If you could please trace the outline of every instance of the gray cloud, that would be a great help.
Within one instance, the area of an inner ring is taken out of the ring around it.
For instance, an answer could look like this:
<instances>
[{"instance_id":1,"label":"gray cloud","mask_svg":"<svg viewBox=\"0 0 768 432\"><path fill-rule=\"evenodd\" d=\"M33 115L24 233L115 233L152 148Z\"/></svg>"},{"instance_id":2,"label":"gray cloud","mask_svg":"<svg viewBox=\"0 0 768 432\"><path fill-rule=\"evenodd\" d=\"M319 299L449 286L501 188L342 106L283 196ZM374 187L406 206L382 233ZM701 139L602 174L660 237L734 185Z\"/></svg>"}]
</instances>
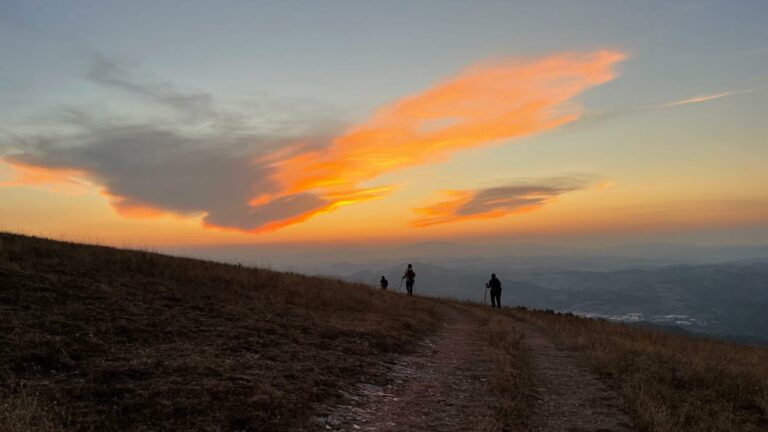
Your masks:
<instances>
[{"instance_id":1,"label":"gray cloud","mask_svg":"<svg viewBox=\"0 0 768 432\"><path fill-rule=\"evenodd\" d=\"M456 215L473 215L485 213L500 209L511 211L526 207L543 205L551 199L563 193L582 188L584 186L573 184L568 185L564 184L558 185L539 184L535 185L501 186L475 191L471 199L456 209Z\"/></svg>"},{"instance_id":2,"label":"gray cloud","mask_svg":"<svg viewBox=\"0 0 768 432\"><path fill-rule=\"evenodd\" d=\"M478 217L498 217L526 210L536 209L552 202L552 200L565 193L587 188L594 182L594 178L587 176L573 176L520 181L513 183L481 189L450 191L454 198L439 202L417 210L422 216L414 221L415 226L427 226Z\"/></svg>"},{"instance_id":3,"label":"gray cloud","mask_svg":"<svg viewBox=\"0 0 768 432\"><path fill-rule=\"evenodd\" d=\"M93 82L103 86L118 89L170 108L181 114L187 119L193 121L211 121L218 120L223 116L214 108L214 100L212 96L203 92L191 90L182 91L175 86L167 82L137 78L128 69L115 60L96 54L92 59L86 77Z\"/></svg>"},{"instance_id":4,"label":"gray cloud","mask_svg":"<svg viewBox=\"0 0 768 432\"><path fill-rule=\"evenodd\" d=\"M204 221L209 224L216 226L235 226L242 229L251 230L262 228L276 228L288 221L300 220L313 213L327 207L330 203L316 195L311 193L299 193L280 197L258 206L238 205L232 208L220 207L213 213L209 214Z\"/></svg>"},{"instance_id":5,"label":"gray cloud","mask_svg":"<svg viewBox=\"0 0 768 432\"><path fill-rule=\"evenodd\" d=\"M0 157L7 162L50 169L73 169L84 173L110 196L112 205L119 210L143 207L180 215L202 215L204 224L243 230L256 230L277 225L280 221L300 218L309 213L325 208L329 204L311 192L280 197L254 205L248 203L256 197L275 194L280 190L271 178L274 160L269 158L278 149L283 158L328 144L328 139L320 132L310 135L301 129L295 135L286 130L276 134L257 132L246 126L230 128L218 128L215 123L236 117L222 114L216 109L213 98L201 92L184 92L167 83L135 79L124 68L103 58L97 58L88 75L93 82L137 94L152 102L159 103L174 109L185 119L198 125L189 128L172 120L148 123L128 122L90 111L68 107L59 109L51 120L58 124L66 124L68 132L27 134L15 133L0 137Z\"/></svg>"}]
</instances>

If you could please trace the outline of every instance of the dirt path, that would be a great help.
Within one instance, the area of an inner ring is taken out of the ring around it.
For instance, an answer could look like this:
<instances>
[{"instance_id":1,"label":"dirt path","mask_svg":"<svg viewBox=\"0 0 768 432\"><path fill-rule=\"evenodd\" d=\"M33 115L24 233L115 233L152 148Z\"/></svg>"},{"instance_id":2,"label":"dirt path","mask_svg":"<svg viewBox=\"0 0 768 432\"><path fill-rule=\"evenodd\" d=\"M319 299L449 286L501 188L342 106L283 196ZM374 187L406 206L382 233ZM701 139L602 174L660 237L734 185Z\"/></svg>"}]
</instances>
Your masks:
<instances>
[{"instance_id":1,"label":"dirt path","mask_svg":"<svg viewBox=\"0 0 768 432\"><path fill-rule=\"evenodd\" d=\"M364 383L359 384L347 394L348 404L337 406L315 421L319 430L368 431L404 432L409 431L473 431L483 429L483 425L493 414L487 407L492 398L486 382L490 365L486 352L487 343L477 318L467 312L451 308L446 310L447 318L445 327L431 339L425 341L416 354L403 357L390 364L382 365L389 384L382 387Z\"/></svg>"},{"instance_id":2,"label":"dirt path","mask_svg":"<svg viewBox=\"0 0 768 432\"><path fill-rule=\"evenodd\" d=\"M532 352L537 384L537 393L540 399L533 431L560 432L626 432L634 430L630 420L623 409L621 400L618 394L601 381L576 354L557 346L539 330L529 324L516 321L516 326L525 336L525 340Z\"/></svg>"},{"instance_id":3,"label":"dirt path","mask_svg":"<svg viewBox=\"0 0 768 432\"><path fill-rule=\"evenodd\" d=\"M415 354L398 358L381 365L380 375L387 384L380 386L361 382L345 394L346 400L343 404L327 408L323 415L314 419L315 430L404 432L409 431L476 431L493 430L495 413L491 409L495 401L488 384L492 364L487 337L477 316L469 310L446 307L446 326L433 337L425 341ZM597 378L575 354L556 346L539 330L530 324L514 320L514 328L525 336L525 342L532 352L536 388L524 390L538 399L529 431L562 432L625 432L633 430L617 394Z\"/></svg>"}]
</instances>

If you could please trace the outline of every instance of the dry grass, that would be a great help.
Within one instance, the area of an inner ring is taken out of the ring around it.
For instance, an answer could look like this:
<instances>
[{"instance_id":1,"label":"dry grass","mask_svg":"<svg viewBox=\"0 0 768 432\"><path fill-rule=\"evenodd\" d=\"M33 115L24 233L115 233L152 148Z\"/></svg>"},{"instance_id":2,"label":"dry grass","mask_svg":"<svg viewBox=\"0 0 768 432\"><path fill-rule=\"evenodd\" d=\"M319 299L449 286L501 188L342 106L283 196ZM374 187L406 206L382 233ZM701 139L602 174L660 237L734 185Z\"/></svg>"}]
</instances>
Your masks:
<instances>
[{"instance_id":1,"label":"dry grass","mask_svg":"<svg viewBox=\"0 0 768 432\"><path fill-rule=\"evenodd\" d=\"M96 431L203 430L216 431L305 430L318 407L339 402L341 388L360 382L378 382L371 372L382 356L407 352L439 326L439 301L399 295L341 281L111 248L75 244L0 233L0 394L0 430L14 432L63 430ZM526 430L531 426L535 411L532 355L511 319L530 321L564 345L582 352L604 379L615 384L640 431L768 431L768 349L662 333L604 321L553 313L503 309L501 314L478 308L474 311L484 320L495 369L489 378L498 406L490 430Z\"/></svg>"},{"instance_id":2,"label":"dry grass","mask_svg":"<svg viewBox=\"0 0 768 432\"><path fill-rule=\"evenodd\" d=\"M58 430L64 411L54 404L41 401L37 394L32 393L28 388L23 388L10 389L0 402L0 425L5 432L52 432Z\"/></svg>"},{"instance_id":3,"label":"dry grass","mask_svg":"<svg viewBox=\"0 0 768 432\"><path fill-rule=\"evenodd\" d=\"M587 319L565 314L520 310L514 310L513 315L535 324L567 346L583 352L601 376L615 383L640 431L664 432L681 431L740 431L744 432L768 430L768 349L699 338L674 335L601 320Z\"/></svg>"},{"instance_id":4,"label":"dry grass","mask_svg":"<svg viewBox=\"0 0 768 432\"><path fill-rule=\"evenodd\" d=\"M105 247L81 245L0 233L0 401L0 430L99 430L228 430L257 431L302 429L318 405L337 401L340 388L364 380L377 356L410 351L416 342L437 328L439 319L433 303L334 280Z\"/></svg>"},{"instance_id":5,"label":"dry grass","mask_svg":"<svg viewBox=\"0 0 768 432\"><path fill-rule=\"evenodd\" d=\"M484 325L484 331L487 336L492 360L492 369L489 381L493 395L495 399L493 408L494 416L481 430L486 431L526 431L531 429L533 420L535 416L535 396L536 391L532 361L532 354L525 342L524 336L517 330L511 318L491 312L486 308L480 308L474 307L474 311L480 318Z\"/></svg>"}]
</instances>

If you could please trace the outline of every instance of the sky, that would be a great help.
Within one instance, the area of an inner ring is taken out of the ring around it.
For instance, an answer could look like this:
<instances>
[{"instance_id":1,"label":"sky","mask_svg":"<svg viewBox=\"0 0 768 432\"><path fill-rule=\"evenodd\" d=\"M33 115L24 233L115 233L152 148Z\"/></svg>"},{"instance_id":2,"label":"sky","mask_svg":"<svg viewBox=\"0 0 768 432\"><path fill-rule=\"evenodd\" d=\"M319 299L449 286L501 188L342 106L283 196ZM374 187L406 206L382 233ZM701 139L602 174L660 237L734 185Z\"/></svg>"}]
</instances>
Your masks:
<instances>
[{"instance_id":1,"label":"sky","mask_svg":"<svg viewBox=\"0 0 768 432\"><path fill-rule=\"evenodd\" d=\"M92 242L148 246L267 243L390 244L425 241L563 241L567 239L674 240L704 243L768 243L768 48L768 3L761 1L384 1L68 1L2 0L0 12L0 229Z\"/></svg>"}]
</instances>

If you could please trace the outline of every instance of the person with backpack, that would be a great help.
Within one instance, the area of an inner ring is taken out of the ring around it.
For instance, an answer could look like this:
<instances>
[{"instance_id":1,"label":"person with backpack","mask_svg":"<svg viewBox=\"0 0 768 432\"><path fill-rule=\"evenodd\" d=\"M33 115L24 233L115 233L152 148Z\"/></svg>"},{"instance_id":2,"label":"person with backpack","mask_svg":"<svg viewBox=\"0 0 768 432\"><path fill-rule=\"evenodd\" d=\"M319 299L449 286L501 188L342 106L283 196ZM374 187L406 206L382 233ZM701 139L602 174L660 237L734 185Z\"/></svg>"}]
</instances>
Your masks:
<instances>
[{"instance_id":1,"label":"person with backpack","mask_svg":"<svg viewBox=\"0 0 768 432\"><path fill-rule=\"evenodd\" d=\"M486 288L490 288L491 299L492 303L492 308L495 307L501 308L500 299L502 289L501 287L502 285L500 281L494 273L489 281L486 285Z\"/></svg>"},{"instance_id":2,"label":"person with backpack","mask_svg":"<svg viewBox=\"0 0 768 432\"><path fill-rule=\"evenodd\" d=\"M402 278L406 280L406 288L409 295L413 295L413 285L414 287L416 273L413 269L412 264L408 264L407 270L405 272Z\"/></svg>"},{"instance_id":3,"label":"person with backpack","mask_svg":"<svg viewBox=\"0 0 768 432\"><path fill-rule=\"evenodd\" d=\"M384 277L386 276L382 275L380 282L381 289L386 290L387 290L388 286L388 280Z\"/></svg>"}]
</instances>

